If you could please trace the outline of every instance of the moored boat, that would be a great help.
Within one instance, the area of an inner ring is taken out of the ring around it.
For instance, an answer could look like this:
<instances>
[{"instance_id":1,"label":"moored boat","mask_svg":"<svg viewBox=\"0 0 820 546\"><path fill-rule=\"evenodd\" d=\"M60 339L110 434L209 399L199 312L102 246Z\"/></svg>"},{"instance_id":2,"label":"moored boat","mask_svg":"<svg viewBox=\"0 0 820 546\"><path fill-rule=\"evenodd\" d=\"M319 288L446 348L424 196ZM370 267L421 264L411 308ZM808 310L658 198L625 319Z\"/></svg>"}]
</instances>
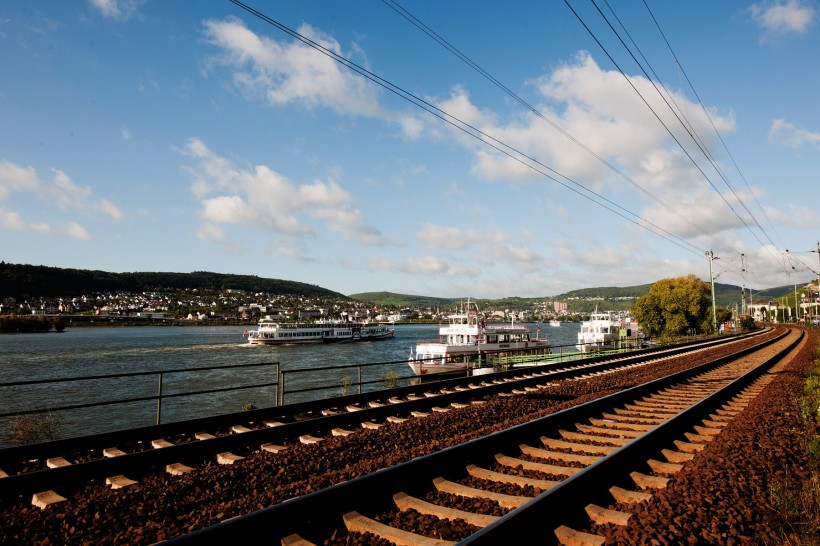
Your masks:
<instances>
[{"instance_id":1,"label":"moored boat","mask_svg":"<svg viewBox=\"0 0 820 546\"><path fill-rule=\"evenodd\" d=\"M447 374L466 373L468 369L478 373L493 369L494 362L502 357L547 354L551 352L549 339L539 337L540 327L536 332L536 336L532 336L529 326L512 322L510 325L487 324L486 319L479 311L477 305L468 301L458 312L448 316L448 323L439 327L439 341L418 342L408 361L410 367L415 375L426 376L437 374Z\"/></svg>"},{"instance_id":2,"label":"moored boat","mask_svg":"<svg viewBox=\"0 0 820 546\"><path fill-rule=\"evenodd\" d=\"M553 319L549 321L549 325L552 327L559 327L561 326L561 322L560 321L556 319Z\"/></svg>"},{"instance_id":3,"label":"moored boat","mask_svg":"<svg viewBox=\"0 0 820 546\"><path fill-rule=\"evenodd\" d=\"M644 336L639 327L638 323L632 319L628 312L617 313L612 311L599 312L596 306L595 311L591 314L589 320L582 322L577 340L576 349L581 352L585 353L624 348L636 348L642 346L644 340Z\"/></svg>"},{"instance_id":4,"label":"moored boat","mask_svg":"<svg viewBox=\"0 0 820 546\"><path fill-rule=\"evenodd\" d=\"M302 344L376 340L392 338L395 334L393 325L363 321L361 322L345 320L320 320L310 323L293 323L279 322L267 316L260 320L256 330L245 330L244 334L250 344L268 345L285 344Z\"/></svg>"}]
</instances>

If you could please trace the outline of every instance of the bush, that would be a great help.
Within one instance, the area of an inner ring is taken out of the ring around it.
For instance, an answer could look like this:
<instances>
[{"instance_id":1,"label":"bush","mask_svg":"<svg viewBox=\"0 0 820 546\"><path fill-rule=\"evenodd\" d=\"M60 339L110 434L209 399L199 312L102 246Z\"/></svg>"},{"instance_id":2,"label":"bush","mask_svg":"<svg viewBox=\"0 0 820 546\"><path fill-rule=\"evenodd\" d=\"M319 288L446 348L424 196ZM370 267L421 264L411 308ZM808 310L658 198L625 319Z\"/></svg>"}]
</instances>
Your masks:
<instances>
[{"instance_id":1,"label":"bush","mask_svg":"<svg viewBox=\"0 0 820 546\"><path fill-rule=\"evenodd\" d=\"M56 440L59 436L61 425L59 418L53 413L49 411L48 413L37 415L19 415L12 418L7 436L8 442L15 445L25 445L37 443L43 441Z\"/></svg>"}]
</instances>

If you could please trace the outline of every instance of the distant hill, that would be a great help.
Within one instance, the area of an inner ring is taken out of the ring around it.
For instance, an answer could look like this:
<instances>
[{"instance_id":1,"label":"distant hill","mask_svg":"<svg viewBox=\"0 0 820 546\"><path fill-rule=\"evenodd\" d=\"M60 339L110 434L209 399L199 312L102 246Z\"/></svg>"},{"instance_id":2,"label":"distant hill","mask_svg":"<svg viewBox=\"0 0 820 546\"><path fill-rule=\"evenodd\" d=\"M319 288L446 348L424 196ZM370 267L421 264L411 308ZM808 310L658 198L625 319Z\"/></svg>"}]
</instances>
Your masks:
<instances>
[{"instance_id":1,"label":"distant hill","mask_svg":"<svg viewBox=\"0 0 820 546\"><path fill-rule=\"evenodd\" d=\"M96 270L70 269L42 266L10 264L0 261L0 298L12 297L23 300L33 297L70 297L99 292L123 292L136 293L161 289L174 289L179 290L192 289L217 291L229 289L285 295L299 295L319 297L347 298L343 295L311 284L275 279L261 278L256 276L224 274L200 271L188 273L150 272L114 273Z\"/></svg>"},{"instance_id":2,"label":"distant hill","mask_svg":"<svg viewBox=\"0 0 820 546\"><path fill-rule=\"evenodd\" d=\"M546 296L535 298L524 298L512 297L500 299L474 299L481 309L531 308L546 301L555 301L568 302L569 312L591 312L596 306L603 310L625 310L630 308L636 299L648 293L652 284L623 287L605 287L578 289L554 296ZM407 295L389 292L368 292L349 295L352 299L379 305L390 305L398 307L430 307L444 309L456 307L463 298L437 298L414 295ZM717 305L731 309L736 304L740 307L742 287L734 285L715 283L715 297ZM782 286L758 291L752 290L755 301L778 298L793 291L794 286ZM746 294L748 304L748 288Z\"/></svg>"}]
</instances>

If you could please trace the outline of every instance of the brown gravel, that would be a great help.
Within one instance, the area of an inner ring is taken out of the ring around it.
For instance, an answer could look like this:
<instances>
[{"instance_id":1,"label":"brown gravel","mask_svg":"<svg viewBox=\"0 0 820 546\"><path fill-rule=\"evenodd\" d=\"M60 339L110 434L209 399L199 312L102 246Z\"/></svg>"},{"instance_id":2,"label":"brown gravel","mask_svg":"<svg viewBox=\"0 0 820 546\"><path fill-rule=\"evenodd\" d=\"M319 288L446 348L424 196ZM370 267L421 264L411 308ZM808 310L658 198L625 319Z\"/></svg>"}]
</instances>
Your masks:
<instances>
[{"instance_id":1,"label":"brown gravel","mask_svg":"<svg viewBox=\"0 0 820 546\"><path fill-rule=\"evenodd\" d=\"M42 510L30 505L30 498L0 500L0 544L150 544L173 537L383 468L659 377L698 365L729 350L718 348L706 355L684 357L667 362L579 381L564 381L539 392L491 400L482 405L416 419L370 431L358 431L349 437L330 437L315 446L295 443L279 454L248 452L245 460L232 466L207 462L197 463L195 472L173 477L164 473L130 477L140 482L135 486L113 492L100 479L69 491L53 488L69 500ZM765 492L773 480L800 469L798 441L788 434L795 418L790 395L779 395L764 403L752 405L761 412L743 420L752 428L748 433L723 434L712 444L731 444L719 458L698 456L696 477L687 482L682 473L674 478L667 492L676 491L669 499L650 501L626 532L612 533L611 543L637 543L623 537L694 537L698 541L747 536L772 536L772 528L765 525ZM473 531L465 522L441 522L434 518L417 514L414 531L444 538L465 536ZM339 531L327 544L385 544ZM800 367L778 378L784 382L781 393L799 389ZM713 490L724 474L748 477L733 484L733 488ZM495 490L512 494L535 494L534 489L523 493L519 488L495 485ZM666 505L679 510L662 519L656 514L667 512ZM687 520L710 522L687 525ZM482 510L492 510L499 508L486 505Z\"/></svg>"}]
</instances>

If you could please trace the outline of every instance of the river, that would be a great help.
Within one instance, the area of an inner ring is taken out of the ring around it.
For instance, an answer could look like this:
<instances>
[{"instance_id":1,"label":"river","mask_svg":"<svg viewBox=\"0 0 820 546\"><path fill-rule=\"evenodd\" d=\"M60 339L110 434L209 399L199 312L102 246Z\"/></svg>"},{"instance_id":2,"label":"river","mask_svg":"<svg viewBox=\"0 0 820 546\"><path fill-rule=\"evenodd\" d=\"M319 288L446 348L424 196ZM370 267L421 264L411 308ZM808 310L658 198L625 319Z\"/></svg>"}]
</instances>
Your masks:
<instances>
[{"instance_id":1,"label":"river","mask_svg":"<svg viewBox=\"0 0 820 546\"><path fill-rule=\"evenodd\" d=\"M242 386L250 388L192 396L183 396L162 400L161 423L238 411L246 404L269 407L277 404L277 388L273 386L258 388L253 385L276 382L277 368L286 375L285 404L355 392L359 372L367 390L386 387L391 378L403 385L415 380L406 362L417 341L438 339L438 325L400 325L396 326L394 339L352 343L272 346L251 345L243 339L243 326L138 327L67 328L63 333L31 334L5 334L0 337L0 409L0 413L6 413L155 396L158 390L159 372L215 366L226 367L216 370L162 373L162 393L168 394ZM156 424L157 416L156 401L140 401L54 412L59 417L61 438ZM563 352L574 351L579 323L564 323L559 328L540 323L542 337L548 337L554 347L563 346ZM51 380L127 373L153 372L144 376L10 386L14 382ZM8 447L7 433L12 418L0 419L0 447ZM244 364L271 364L267 366L238 368ZM310 372L324 366L335 369Z\"/></svg>"}]
</instances>

